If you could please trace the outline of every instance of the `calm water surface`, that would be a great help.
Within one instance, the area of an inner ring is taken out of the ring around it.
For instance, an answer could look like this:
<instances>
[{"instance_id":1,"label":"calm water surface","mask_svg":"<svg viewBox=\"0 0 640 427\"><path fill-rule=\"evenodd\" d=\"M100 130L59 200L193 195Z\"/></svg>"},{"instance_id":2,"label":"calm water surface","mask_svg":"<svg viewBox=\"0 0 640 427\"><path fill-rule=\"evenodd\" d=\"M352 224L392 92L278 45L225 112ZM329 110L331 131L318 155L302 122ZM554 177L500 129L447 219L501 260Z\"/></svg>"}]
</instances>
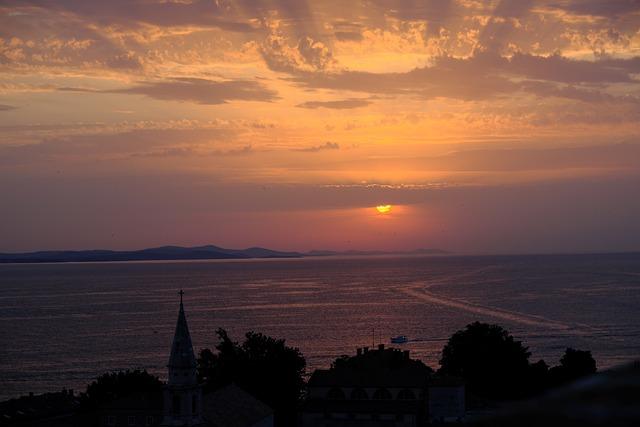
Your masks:
<instances>
[{"instance_id":1,"label":"calm water surface","mask_svg":"<svg viewBox=\"0 0 640 427\"><path fill-rule=\"evenodd\" d=\"M394 257L301 259L287 260L78 264L0 265L0 400L32 392L55 391L67 386L81 391L92 378L106 371L141 366L163 377L178 309L178 288L185 289L185 307L196 351L216 344L215 329L225 327L237 341L251 329L288 340L287 344L299 347L305 355L310 369L327 366L338 355L355 353L356 347L371 345L373 328L378 342L388 342L389 336L404 334L412 340L402 347L435 368L443 345L453 332L476 320L502 324L531 348L533 361L542 358L555 365L567 346L591 350L602 369L640 356L640 254L617 255L477 257Z\"/></svg>"}]
</instances>

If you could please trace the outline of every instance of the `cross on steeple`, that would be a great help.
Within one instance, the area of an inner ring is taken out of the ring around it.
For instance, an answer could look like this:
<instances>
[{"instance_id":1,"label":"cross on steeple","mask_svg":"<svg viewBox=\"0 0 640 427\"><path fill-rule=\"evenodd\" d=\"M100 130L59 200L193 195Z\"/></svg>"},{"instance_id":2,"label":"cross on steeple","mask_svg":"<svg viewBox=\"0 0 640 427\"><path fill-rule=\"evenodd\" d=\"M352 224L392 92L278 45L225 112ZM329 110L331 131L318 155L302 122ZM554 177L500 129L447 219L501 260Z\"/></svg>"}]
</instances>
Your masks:
<instances>
[{"instance_id":1,"label":"cross on steeple","mask_svg":"<svg viewBox=\"0 0 640 427\"><path fill-rule=\"evenodd\" d=\"M181 289L179 292L180 297L180 301L181 305L183 303L183 299L184 291Z\"/></svg>"}]
</instances>

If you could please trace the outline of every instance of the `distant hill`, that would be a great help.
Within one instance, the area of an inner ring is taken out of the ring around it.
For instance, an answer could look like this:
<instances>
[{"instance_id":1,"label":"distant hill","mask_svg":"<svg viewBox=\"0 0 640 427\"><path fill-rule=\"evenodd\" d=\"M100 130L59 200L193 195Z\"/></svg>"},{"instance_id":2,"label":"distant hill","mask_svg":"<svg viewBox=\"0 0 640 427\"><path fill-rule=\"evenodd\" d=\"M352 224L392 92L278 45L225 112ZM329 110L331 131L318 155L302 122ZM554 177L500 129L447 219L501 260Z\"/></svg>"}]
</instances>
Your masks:
<instances>
[{"instance_id":1,"label":"distant hill","mask_svg":"<svg viewBox=\"0 0 640 427\"><path fill-rule=\"evenodd\" d=\"M23 253L0 253L0 263L30 263L53 262L94 262L127 261L178 260L236 259L277 258L289 258L335 256L357 256L399 254L414 254L437 255L447 254L447 252L436 249L421 249L405 252L371 251L339 251L317 250L304 253L279 251L258 247L254 247L243 249L229 249L210 245L194 247L167 246L129 251L97 250L65 251L42 251Z\"/></svg>"},{"instance_id":2,"label":"distant hill","mask_svg":"<svg viewBox=\"0 0 640 427\"><path fill-rule=\"evenodd\" d=\"M235 259L266 258L294 258L304 256L296 252L282 252L263 248L255 247L244 249L227 249L211 245L195 247L165 246L161 247L130 251L92 250L72 251L43 251L24 253L0 253L0 263L26 263L49 262L90 262L123 261L177 260Z\"/></svg>"},{"instance_id":3,"label":"distant hill","mask_svg":"<svg viewBox=\"0 0 640 427\"><path fill-rule=\"evenodd\" d=\"M303 254L306 256L361 256L386 255L446 255L451 253L449 252L433 248L423 248L409 251L367 251L355 250L341 251L319 250L313 250Z\"/></svg>"}]
</instances>

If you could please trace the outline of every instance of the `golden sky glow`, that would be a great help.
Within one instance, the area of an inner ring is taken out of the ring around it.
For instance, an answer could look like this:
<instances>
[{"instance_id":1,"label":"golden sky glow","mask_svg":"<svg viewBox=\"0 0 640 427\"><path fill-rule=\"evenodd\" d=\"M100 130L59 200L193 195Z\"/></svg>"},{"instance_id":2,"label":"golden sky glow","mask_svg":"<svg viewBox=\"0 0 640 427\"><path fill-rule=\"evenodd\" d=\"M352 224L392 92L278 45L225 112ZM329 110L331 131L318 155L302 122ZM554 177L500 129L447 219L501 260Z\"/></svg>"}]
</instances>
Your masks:
<instances>
[{"instance_id":1,"label":"golden sky glow","mask_svg":"<svg viewBox=\"0 0 640 427\"><path fill-rule=\"evenodd\" d=\"M284 249L406 249L435 246L455 251L496 252L640 249L639 202L633 201L640 181L640 5L626 0L567 0L513 1L435 0L421 1L375 0L336 1L272 0L169 1L7 0L0 5L0 179L2 251L54 248L132 248L163 244L261 245ZM389 221L368 220L381 199L395 207Z\"/></svg>"}]
</instances>

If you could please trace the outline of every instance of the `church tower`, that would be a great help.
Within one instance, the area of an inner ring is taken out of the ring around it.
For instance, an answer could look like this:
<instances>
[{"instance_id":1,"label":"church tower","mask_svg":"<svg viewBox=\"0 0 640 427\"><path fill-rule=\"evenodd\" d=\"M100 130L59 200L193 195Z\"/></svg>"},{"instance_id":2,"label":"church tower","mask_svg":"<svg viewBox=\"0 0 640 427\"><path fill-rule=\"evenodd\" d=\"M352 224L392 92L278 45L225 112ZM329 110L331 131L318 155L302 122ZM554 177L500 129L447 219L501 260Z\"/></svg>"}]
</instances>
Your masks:
<instances>
[{"instance_id":1,"label":"church tower","mask_svg":"<svg viewBox=\"0 0 640 427\"><path fill-rule=\"evenodd\" d=\"M197 381L196 360L184 310L182 298L184 293L181 289L180 294L180 303L178 317L168 366L168 380L164 390L164 414L161 426L196 426L203 423L202 412L202 390Z\"/></svg>"}]
</instances>

